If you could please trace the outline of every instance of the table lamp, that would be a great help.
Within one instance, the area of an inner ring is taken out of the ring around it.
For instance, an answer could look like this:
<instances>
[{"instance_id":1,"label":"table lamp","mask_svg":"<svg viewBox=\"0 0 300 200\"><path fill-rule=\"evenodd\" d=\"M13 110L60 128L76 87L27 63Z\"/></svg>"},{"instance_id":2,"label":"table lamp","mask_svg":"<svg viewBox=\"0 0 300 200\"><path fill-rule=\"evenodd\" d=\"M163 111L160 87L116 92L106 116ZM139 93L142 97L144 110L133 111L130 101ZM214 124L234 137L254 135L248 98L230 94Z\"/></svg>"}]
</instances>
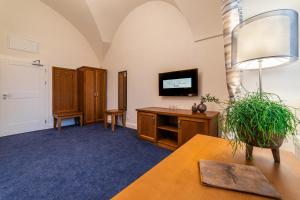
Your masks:
<instances>
[{"instance_id":1,"label":"table lamp","mask_svg":"<svg viewBox=\"0 0 300 200\"><path fill-rule=\"evenodd\" d=\"M234 29L232 33L232 65L242 70L259 69L259 86L260 94L262 94L262 69L284 65L292 62L298 60L298 14L295 10L285 9L271 11L257 15L244 21L236 27Z\"/></svg>"}]
</instances>

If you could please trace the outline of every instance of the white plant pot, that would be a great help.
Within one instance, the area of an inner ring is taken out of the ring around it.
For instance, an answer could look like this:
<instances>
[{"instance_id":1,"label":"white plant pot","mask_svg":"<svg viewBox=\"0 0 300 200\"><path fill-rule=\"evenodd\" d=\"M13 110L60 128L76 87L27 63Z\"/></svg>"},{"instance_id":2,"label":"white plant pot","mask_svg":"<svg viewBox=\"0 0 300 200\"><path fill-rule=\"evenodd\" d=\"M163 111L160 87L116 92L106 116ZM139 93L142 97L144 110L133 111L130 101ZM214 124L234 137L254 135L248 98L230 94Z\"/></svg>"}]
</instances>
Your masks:
<instances>
[{"instance_id":1,"label":"white plant pot","mask_svg":"<svg viewBox=\"0 0 300 200\"><path fill-rule=\"evenodd\" d=\"M295 151L296 156L300 161L300 136L297 136L296 140Z\"/></svg>"}]
</instances>

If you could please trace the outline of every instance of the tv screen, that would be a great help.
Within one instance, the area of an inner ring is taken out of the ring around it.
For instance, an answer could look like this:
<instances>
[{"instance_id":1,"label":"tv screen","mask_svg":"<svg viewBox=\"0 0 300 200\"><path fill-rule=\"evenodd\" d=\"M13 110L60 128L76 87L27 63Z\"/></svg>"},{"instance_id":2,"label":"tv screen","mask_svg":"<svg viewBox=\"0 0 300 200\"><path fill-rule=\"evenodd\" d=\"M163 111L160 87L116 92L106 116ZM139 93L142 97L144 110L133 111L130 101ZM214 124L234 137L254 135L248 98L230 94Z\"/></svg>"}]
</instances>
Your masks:
<instances>
[{"instance_id":1,"label":"tv screen","mask_svg":"<svg viewBox=\"0 0 300 200\"><path fill-rule=\"evenodd\" d=\"M177 71L165 73L160 73L159 76L159 95L162 96L198 96L198 69L191 69L189 70Z\"/></svg>"}]
</instances>

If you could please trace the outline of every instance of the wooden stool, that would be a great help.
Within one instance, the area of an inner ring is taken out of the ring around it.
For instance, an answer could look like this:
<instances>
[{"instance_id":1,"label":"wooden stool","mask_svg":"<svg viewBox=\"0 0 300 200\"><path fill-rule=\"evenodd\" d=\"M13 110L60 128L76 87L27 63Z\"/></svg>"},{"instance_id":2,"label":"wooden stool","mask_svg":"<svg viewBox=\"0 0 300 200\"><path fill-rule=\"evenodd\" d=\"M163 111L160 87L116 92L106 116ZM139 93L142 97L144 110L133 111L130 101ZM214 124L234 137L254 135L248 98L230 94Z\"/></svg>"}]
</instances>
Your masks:
<instances>
[{"instance_id":1,"label":"wooden stool","mask_svg":"<svg viewBox=\"0 0 300 200\"><path fill-rule=\"evenodd\" d=\"M111 124L112 130L114 133L115 129L116 121L116 117L121 116L122 118L122 123L124 128L126 125L126 110L122 110L114 109L113 110L109 110L105 112L104 119L104 127L107 128L107 119L110 114L111 116Z\"/></svg>"},{"instance_id":2,"label":"wooden stool","mask_svg":"<svg viewBox=\"0 0 300 200\"><path fill-rule=\"evenodd\" d=\"M79 123L82 128L83 124L83 116L82 112L61 112L59 113L55 113L53 114L54 120L54 128L56 128L56 124L58 124L58 129L60 132L61 128L61 124L62 120L66 119L77 118L79 119Z\"/></svg>"}]
</instances>

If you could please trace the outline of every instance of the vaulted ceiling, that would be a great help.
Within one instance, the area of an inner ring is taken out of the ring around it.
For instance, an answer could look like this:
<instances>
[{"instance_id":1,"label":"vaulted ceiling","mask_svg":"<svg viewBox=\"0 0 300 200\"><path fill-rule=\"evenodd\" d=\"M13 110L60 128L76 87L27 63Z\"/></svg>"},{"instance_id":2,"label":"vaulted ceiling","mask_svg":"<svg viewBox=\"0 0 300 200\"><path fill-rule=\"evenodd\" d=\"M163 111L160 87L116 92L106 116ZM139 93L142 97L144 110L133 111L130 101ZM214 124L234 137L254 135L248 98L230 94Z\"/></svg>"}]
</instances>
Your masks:
<instances>
[{"instance_id":1,"label":"vaulted ceiling","mask_svg":"<svg viewBox=\"0 0 300 200\"><path fill-rule=\"evenodd\" d=\"M152 0L40 0L62 15L75 26L88 41L100 60L101 61L115 34L122 22L130 12L139 6ZM190 25L195 40L197 40L216 35L222 33L221 10L221 0L160 0L169 3L178 8Z\"/></svg>"}]
</instances>

